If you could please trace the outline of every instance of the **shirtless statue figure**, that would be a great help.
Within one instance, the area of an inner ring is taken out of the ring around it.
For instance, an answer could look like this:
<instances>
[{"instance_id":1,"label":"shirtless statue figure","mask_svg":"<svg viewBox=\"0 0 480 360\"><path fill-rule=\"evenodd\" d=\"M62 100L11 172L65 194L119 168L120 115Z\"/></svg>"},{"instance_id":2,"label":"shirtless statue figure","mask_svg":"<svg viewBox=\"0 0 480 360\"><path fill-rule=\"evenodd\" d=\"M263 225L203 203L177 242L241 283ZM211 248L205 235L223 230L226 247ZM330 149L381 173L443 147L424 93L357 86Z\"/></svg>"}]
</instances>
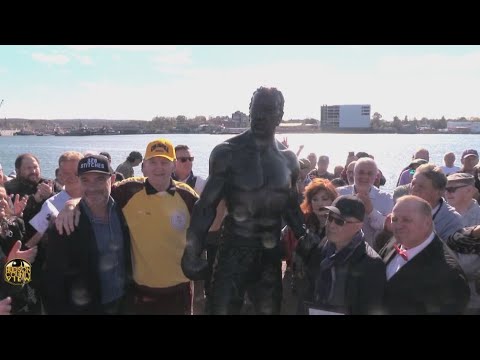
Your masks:
<instances>
[{"instance_id":1,"label":"shirtless statue figure","mask_svg":"<svg viewBox=\"0 0 480 360\"><path fill-rule=\"evenodd\" d=\"M296 183L299 172L299 164L295 154L275 139L275 130L282 120L283 115L284 99L282 93L276 89L261 87L254 92L250 104L250 129L216 146L210 155L208 180L199 200L195 205L187 235L187 243L182 260L182 268L185 275L192 280L204 279L207 272L207 262L201 256L204 249L208 230L215 217L216 207L221 199L225 199L228 214L225 218L212 276L209 312L213 314L239 314L247 291L257 314L279 314L282 300L281 265L282 253L279 242L283 218L292 229L304 247L311 248L316 241L307 236L298 202Z\"/></svg>"}]
</instances>

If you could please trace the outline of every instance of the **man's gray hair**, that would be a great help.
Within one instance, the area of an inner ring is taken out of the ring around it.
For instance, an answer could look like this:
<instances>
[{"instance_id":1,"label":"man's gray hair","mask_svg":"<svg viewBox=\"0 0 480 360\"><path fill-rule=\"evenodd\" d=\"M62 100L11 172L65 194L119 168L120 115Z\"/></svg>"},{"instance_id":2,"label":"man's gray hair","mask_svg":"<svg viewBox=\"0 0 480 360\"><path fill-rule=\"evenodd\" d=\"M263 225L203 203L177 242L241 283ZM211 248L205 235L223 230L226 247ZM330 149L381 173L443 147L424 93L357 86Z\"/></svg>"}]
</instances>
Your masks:
<instances>
[{"instance_id":1,"label":"man's gray hair","mask_svg":"<svg viewBox=\"0 0 480 360\"><path fill-rule=\"evenodd\" d=\"M414 176L418 174L424 175L427 179L431 180L432 184L435 189L444 191L447 184L447 177L443 172L441 168L433 164L425 164L418 167L415 172Z\"/></svg>"},{"instance_id":2,"label":"man's gray hair","mask_svg":"<svg viewBox=\"0 0 480 360\"><path fill-rule=\"evenodd\" d=\"M356 167L362 164L373 164L375 168L375 169L378 173L378 168L376 162L372 159L368 157L364 157L359 159L357 159L355 165L354 170L355 172Z\"/></svg>"}]
</instances>

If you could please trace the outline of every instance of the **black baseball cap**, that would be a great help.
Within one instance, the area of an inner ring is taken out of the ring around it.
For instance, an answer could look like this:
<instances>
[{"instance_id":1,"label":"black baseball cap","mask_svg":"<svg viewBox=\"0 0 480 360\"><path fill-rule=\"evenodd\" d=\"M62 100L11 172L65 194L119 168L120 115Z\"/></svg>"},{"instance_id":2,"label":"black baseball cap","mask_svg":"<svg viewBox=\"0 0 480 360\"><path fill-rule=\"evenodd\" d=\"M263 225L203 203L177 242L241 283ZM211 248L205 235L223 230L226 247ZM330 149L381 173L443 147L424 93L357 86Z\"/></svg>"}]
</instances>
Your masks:
<instances>
[{"instance_id":1,"label":"black baseball cap","mask_svg":"<svg viewBox=\"0 0 480 360\"><path fill-rule=\"evenodd\" d=\"M78 166L78 176L81 176L83 174L93 172L102 173L107 175L111 175L114 173L110 165L108 160L105 156L101 155L89 155L79 160Z\"/></svg>"},{"instance_id":2,"label":"black baseball cap","mask_svg":"<svg viewBox=\"0 0 480 360\"><path fill-rule=\"evenodd\" d=\"M360 221L363 221L365 216L365 207L362 201L358 197L351 195L343 195L345 196L340 196L334 200L331 206L322 207L344 218L353 217Z\"/></svg>"}]
</instances>

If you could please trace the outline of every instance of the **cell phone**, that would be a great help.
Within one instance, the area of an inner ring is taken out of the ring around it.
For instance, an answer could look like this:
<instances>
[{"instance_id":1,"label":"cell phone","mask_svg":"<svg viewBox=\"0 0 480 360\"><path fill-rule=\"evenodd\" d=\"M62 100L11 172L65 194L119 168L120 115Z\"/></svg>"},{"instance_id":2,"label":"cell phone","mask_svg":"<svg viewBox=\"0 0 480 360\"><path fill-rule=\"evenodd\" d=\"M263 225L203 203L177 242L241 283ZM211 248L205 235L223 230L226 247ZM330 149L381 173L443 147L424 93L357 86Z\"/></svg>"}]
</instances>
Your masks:
<instances>
[{"instance_id":1,"label":"cell phone","mask_svg":"<svg viewBox=\"0 0 480 360\"><path fill-rule=\"evenodd\" d=\"M53 182L53 180L49 179L44 179L40 181L40 183L44 183L50 186L52 186Z\"/></svg>"}]
</instances>

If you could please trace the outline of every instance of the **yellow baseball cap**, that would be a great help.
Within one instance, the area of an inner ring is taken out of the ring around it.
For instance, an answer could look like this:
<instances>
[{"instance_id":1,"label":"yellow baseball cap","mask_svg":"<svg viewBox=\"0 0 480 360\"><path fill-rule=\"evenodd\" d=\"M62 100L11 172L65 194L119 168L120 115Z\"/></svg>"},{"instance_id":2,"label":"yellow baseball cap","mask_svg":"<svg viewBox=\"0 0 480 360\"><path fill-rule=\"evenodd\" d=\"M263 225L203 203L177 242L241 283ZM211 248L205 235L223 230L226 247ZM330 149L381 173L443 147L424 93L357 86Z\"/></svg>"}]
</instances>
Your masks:
<instances>
[{"instance_id":1,"label":"yellow baseball cap","mask_svg":"<svg viewBox=\"0 0 480 360\"><path fill-rule=\"evenodd\" d=\"M173 162L176 158L175 151L173 144L167 139L160 138L150 142L147 146L145 153L144 160L148 160L154 157L163 157Z\"/></svg>"}]
</instances>

